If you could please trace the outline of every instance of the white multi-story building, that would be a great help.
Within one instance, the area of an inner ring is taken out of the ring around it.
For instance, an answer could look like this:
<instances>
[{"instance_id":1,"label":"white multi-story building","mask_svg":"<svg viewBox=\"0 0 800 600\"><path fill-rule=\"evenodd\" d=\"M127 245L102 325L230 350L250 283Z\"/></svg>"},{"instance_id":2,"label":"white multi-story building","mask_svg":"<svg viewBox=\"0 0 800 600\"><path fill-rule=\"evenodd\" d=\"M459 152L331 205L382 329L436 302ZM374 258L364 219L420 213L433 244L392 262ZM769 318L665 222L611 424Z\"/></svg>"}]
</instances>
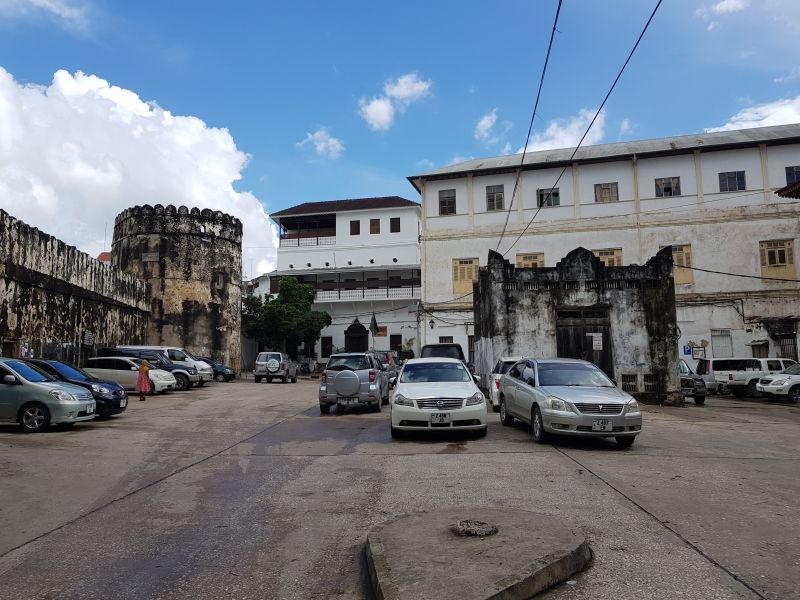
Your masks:
<instances>
[{"instance_id":1,"label":"white multi-story building","mask_svg":"<svg viewBox=\"0 0 800 600\"><path fill-rule=\"evenodd\" d=\"M332 317L332 325L324 329L314 355L324 362L331 353L339 351L417 349L417 313L421 290L419 236L420 204L395 196L305 203L271 214L279 230L277 270L270 274L271 292L277 294L281 277L291 276L317 289L315 309L327 312ZM373 313L378 327L375 333L370 331Z\"/></svg>"},{"instance_id":2,"label":"white multi-story building","mask_svg":"<svg viewBox=\"0 0 800 600\"><path fill-rule=\"evenodd\" d=\"M800 179L800 124L582 147L571 161L572 149L529 152L520 171L520 155L467 161L408 178L422 196L421 244L422 288L420 343L455 341L470 349L473 330L472 285L479 267L485 265L489 250L497 250L518 266L553 266L575 247L586 247L608 265L642 264L664 246L673 245L680 354L690 360L702 356L787 356L797 359L797 322L800 318L800 286L797 282L797 241L800 236L800 202L775 195L775 191ZM512 202L512 194L518 174L520 179Z\"/></svg>"}]
</instances>

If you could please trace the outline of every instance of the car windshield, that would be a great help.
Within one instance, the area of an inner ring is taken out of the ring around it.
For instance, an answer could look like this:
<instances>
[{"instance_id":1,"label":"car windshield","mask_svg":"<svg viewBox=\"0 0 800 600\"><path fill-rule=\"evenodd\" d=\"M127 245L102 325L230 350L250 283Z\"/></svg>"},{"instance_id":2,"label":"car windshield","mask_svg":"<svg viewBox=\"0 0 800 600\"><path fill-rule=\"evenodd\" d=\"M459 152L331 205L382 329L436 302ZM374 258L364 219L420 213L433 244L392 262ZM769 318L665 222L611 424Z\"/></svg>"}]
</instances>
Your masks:
<instances>
[{"instance_id":1,"label":"car windshield","mask_svg":"<svg viewBox=\"0 0 800 600\"><path fill-rule=\"evenodd\" d=\"M500 363L499 369L497 372L501 374L506 374L515 363L515 361L505 361Z\"/></svg>"},{"instance_id":2,"label":"car windshield","mask_svg":"<svg viewBox=\"0 0 800 600\"><path fill-rule=\"evenodd\" d=\"M797 363L793 364L789 367L785 369L782 373L793 375L800 375L800 363Z\"/></svg>"},{"instance_id":3,"label":"car windshield","mask_svg":"<svg viewBox=\"0 0 800 600\"><path fill-rule=\"evenodd\" d=\"M67 379L79 381L85 381L91 379L91 376L80 369L64 363L58 362L49 362L50 366Z\"/></svg>"},{"instance_id":4,"label":"car windshield","mask_svg":"<svg viewBox=\"0 0 800 600\"><path fill-rule=\"evenodd\" d=\"M12 360L3 363L17 373L21 377L30 382L38 383L48 381L52 381L54 379L39 369L33 366L18 360Z\"/></svg>"},{"instance_id":5,"label":"car windshield","mask_svg":"<svg viewBox=\"0 0 800 600\"><path fill-rule=\"evenodd\" d=\"M604 373L594 366L580 363L539 363L538 368L539 386L569 386L592 387L616 387Z\"/></svg>"},{"instance_id":6,"label":"car windshield","mask_svg":"<svg viewBox=\"0 0 800 600\"><path fill-rule=\"evenodd\" d=\"M404 366L400 379L400 383L423 383L446 382L467 382L472 380L472 377L462 364L458 363L434 362L429 363L422 363L408 364Z\"/></svg>"},{"instance_id":7,"label":"car windshield","mask_svg":"<svg viewBox=\"0 0 800 600\"><path fill-rule=\"evenodd\" d=\"M194 361L198 361L200 359L198 359L188 351L184 349L182 353L186 355L185 356Z\"/></svg>"},{"instance_id":8,"label":"car windshield","mask_svg":"<svg viewBox=\"0 0 800 600\"><path fill-rule=\"evenodd\" d=\"M336 356L330 358L325 369L338 371L349 370L356 371L370 368L367 360L365 356L343 356L335 357Z\"/></svg>"},{"instance_id":9,"label":"car windshield","mask_svg":"<svg viewBox=\"0 0 800 600\"><path fill-rule=\"evenodd\" d=\"M428 346L423 349L422 357L427 358L448 358L461 359L461 355L457 347L453 346Z\"/></svg>"}]
</instances>

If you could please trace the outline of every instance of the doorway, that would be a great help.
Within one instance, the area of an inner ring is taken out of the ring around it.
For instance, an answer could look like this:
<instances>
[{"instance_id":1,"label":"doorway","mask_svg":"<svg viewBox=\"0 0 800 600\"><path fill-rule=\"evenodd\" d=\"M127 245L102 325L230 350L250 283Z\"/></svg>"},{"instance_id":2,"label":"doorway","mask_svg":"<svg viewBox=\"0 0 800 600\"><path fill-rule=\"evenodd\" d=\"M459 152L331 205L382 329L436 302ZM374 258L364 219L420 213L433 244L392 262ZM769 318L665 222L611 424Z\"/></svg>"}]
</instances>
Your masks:
<instances>
[{"instance_id":1,"label":"doorway","mask_svg":"<svg viewBox=\"0 0 800 600\"><path fill-rule=\"evenodd\" d=\"M344 331L345 343L345 352L363 352L368 350L368 340L369 332L357 319Z\"/></svg>"},{"instance_id":2,"label":"doorway","mask_svg":"<svg viewBox=\"0 0 800 600\"><path fill-rule=\"evenodd\" d=\"M607 308L601 307L584 308L577 307L557 309L556 327L557 341L557 356L563 358L571 358L589 361L596 365L609 377L614 379L613 354L611 344L610 322Z\"/></svg>"}]
</instances>

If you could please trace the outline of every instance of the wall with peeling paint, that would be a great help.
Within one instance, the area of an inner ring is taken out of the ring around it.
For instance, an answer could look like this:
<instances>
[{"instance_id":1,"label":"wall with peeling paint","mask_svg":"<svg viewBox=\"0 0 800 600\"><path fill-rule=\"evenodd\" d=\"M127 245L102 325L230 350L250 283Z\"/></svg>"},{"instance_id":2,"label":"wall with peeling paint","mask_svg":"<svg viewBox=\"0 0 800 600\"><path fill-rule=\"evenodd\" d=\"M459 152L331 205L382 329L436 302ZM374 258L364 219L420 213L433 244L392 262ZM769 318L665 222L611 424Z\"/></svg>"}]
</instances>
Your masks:
<instances>
[{"instance_id":1,"label":"wall with peeling paint","mask_svg":"<svg viewBox=\"0 0 800 600\"><path fill-rule=\"evenodd\" d=\"M553 268L517 268L499 254L490 251L487 267L481 268L474 290L475 342L475 361L477 372L488 373L497 359L502 356L553 357L560 355L557 344L557 322L573 310L598 310L607 315L610 345L609 374L622 385L627 380L627 390L644 402L682 404L677 371L677 328L671 249L667 247L641 266L605 267L589 250L579 248L572 251Z\"/></svg>"},{"instance_id":2,"label":"wall with peeling paint","mask_svg":"<svg viewBox=\"0 0 800 600\"><path fill-rule=\"evenodd\" d=\"M238 219L218 211L180 206L145 205L126 209L116 217L112 249L112 265L150 284L152 295L150 303L151 319L147 337L147 344L183 347L196 355L218 358L236 370L240 370L241 258L242 224Z\"/></svg>"},{"instance_id":3,"label":"wall with peeling paint","mask_svg":"<svg viewBox=\"0 0 800 600\"><path fill-rule=\"evenodd\" d=\"M110 266L99 262L86 254L0 210L0 342L2 355L25 355L61 359L79 363L92 354L95 347L128 343L141 343L144 339L150 309L149 292L145 283L129 275L124 275Z\"/></svg>"}]
</instances>

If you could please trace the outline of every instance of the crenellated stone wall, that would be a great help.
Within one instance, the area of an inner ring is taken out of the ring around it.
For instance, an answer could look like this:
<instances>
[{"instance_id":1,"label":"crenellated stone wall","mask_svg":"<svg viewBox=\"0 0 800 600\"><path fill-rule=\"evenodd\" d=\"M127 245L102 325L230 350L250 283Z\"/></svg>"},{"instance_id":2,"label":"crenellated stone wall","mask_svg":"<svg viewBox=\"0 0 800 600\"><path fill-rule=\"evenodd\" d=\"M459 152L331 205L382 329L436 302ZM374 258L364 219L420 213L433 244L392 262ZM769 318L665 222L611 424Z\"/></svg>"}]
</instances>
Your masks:
<instances>
[{"instance_id":1,"label":"crenellated stone wall","mask_svg":"<svg viewBox=\"0 0 800 600\"><path fill-rule=\"evenodd\" d=\"M143 342L150 311L149 291L146 283L97 261L88 255L0 210L0 344L0 354L7 356L26 355L60 359L81 364L86 356L92 355L95 347Z\"/></svg>"},{"instance_id":2,"label":"crenellated stone wall","mask_svg":"<svg viewBox=\"0 0 800 600\"><path fill-rule=\"evenodd\" d=\"M207 209L156 205L135 206L122 212L116 217L112 249L112 265L150 284L151 290L150 310L152 316L147 337L148 344L181 346L196 355L216 357L238 371L241 366L241 345L240 341L242 224L238 219L224 213Z\"/></svg>"}]
</instances>

